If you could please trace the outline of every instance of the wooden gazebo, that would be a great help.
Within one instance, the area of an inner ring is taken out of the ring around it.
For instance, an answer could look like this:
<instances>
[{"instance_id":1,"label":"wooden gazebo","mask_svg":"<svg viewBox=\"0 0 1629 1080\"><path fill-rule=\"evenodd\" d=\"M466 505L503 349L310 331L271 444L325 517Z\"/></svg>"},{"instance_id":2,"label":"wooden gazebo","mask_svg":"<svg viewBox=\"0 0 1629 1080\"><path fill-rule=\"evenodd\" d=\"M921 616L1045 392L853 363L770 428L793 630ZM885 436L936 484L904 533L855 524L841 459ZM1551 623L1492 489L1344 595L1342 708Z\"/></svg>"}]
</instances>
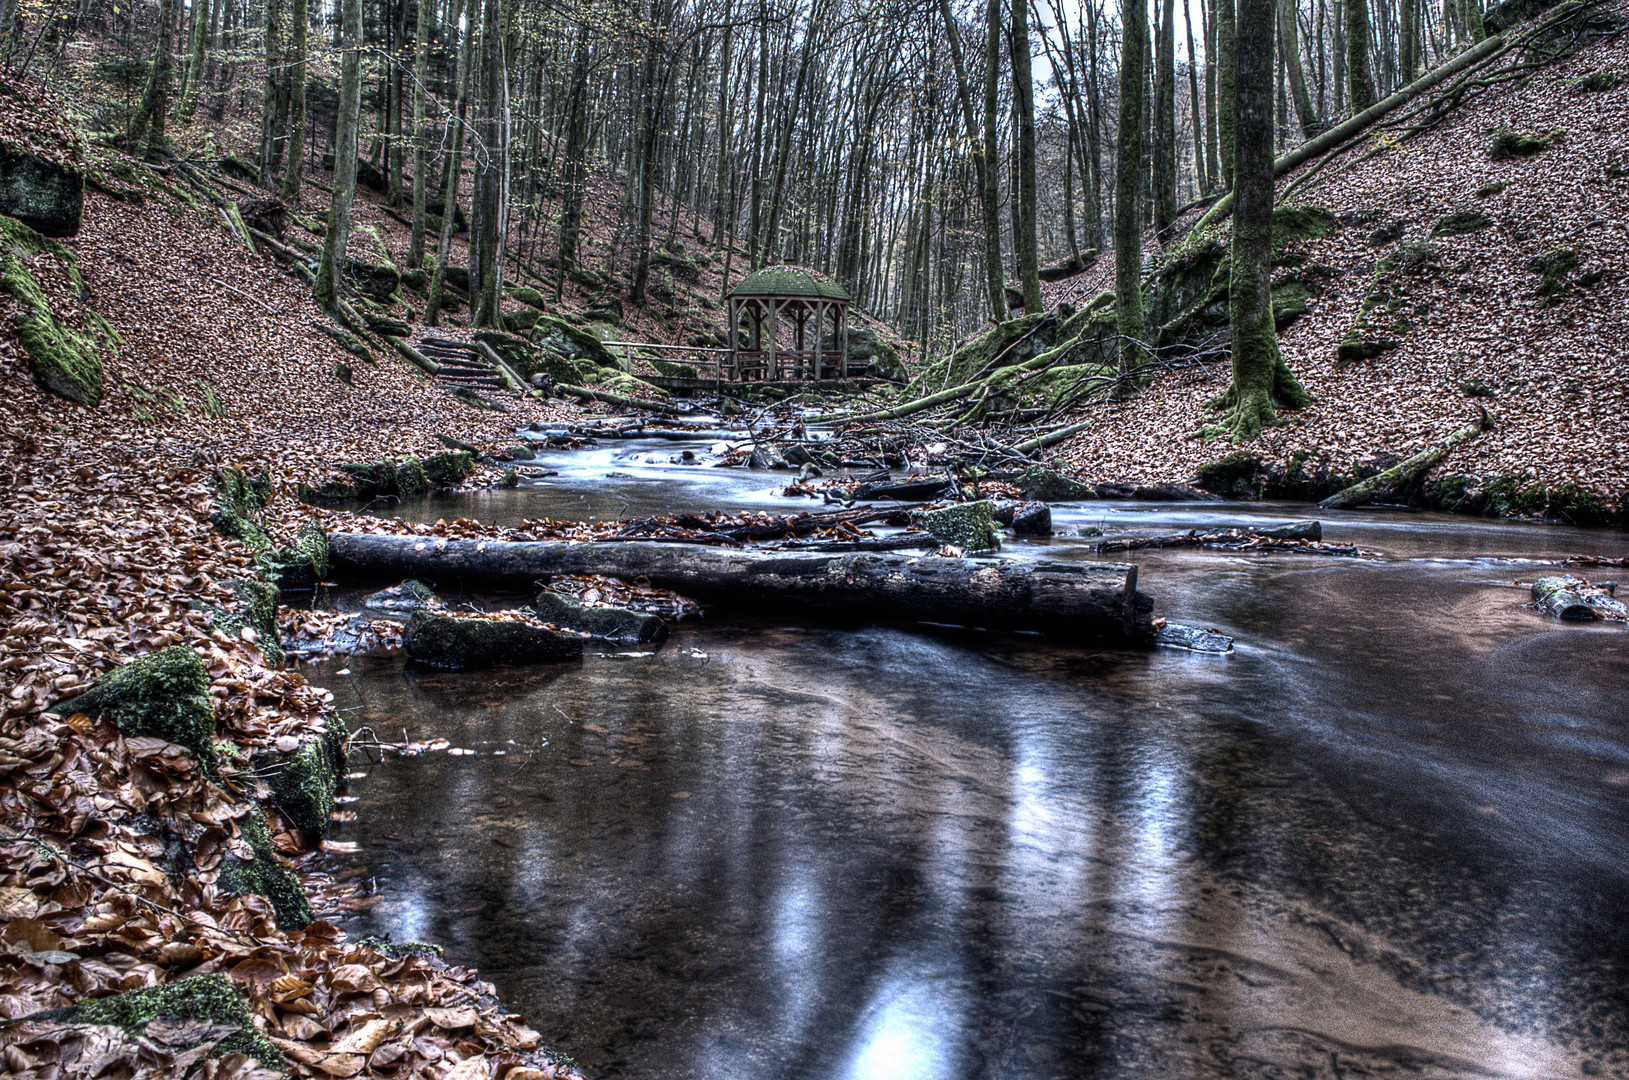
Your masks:
<instances>
[{"instance_id":1,"label":"wooden gazebo","mask_svg":"<svg viewBox=\"0 0 1629 1080\"><path fill-rule=\"evenodd\" d=\"M744 277L727 295L729 319L727 377L732 380L806 380L847 377L850 373L847 355L847 313L852 298L838 283L812 269L790 266L763 268ZM790 344L783 344L777 339L784 320L788 325Z\"/></svg>"}]
</instances>

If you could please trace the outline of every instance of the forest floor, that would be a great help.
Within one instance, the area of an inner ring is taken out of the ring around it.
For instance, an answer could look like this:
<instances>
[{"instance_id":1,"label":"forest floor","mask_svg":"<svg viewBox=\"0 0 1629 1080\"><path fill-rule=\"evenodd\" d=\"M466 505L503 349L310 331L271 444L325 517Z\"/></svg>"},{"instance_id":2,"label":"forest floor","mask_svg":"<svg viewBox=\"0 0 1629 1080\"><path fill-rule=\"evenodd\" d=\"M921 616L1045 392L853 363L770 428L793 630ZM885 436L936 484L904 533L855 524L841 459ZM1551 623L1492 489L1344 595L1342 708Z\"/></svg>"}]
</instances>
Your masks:
<instances>
[{"instance_id":1,"label":"forest floor","mask_svg":"<svg viewBox=\"0 0 1629 1080\"><path fill-rule=\"evenodd\" d=\"M1344 471L1375 454L1408 455L1473 419L1479 402L1497 416L1496 430L1455 451L1446 468L1487 477L1509 475L1549 485L1576 483L1613 500L1629 495L1629 389L1623 374L1629 339L1629 37L1620 36L1515 82L1496 85L1411 140L1379 146L1385 132L1363 140L1292 194L1293 201L1332 210L1343 225L1306 248L1312 263L1330 268L1325 291L1309 301L1309 313L1279 335L1285 359L1316 401L1244 450L1280 467L1300 452ZM1206 405L1226 388L1230 371L1225 361L1163 374L1130 401L1093 406L1078 418L1098 421L1062 447L1062 457L1089 476L1143 483L1183 482L1234 448L1197 437L1218 416ZM1335 353L1372 289L1378 260L1409 243L1430 243L1428 270L1408 286L1410 328L1393 352L1342 366ZM1047 287L1048 300L1081 303L1114 284L1112 253L1078 276ZM1577 253L1572 285L1544 297L1533 260L1563 247ZM1546 137L1548 148L1534 157L1492 158L1489 141L1500 128ZM1484 214L1486 226L1456 235L1431 235L1446 217L1467 212ZM1573 81L1594 71L1625 75L1610 90L1580 91ZM1281 192L1312 165L1280 180ZM1629 19L1622 4L1613 7L1620 26ZM1381 229L1398 235L1371 247Z\"/></svg>"}]
</instances>

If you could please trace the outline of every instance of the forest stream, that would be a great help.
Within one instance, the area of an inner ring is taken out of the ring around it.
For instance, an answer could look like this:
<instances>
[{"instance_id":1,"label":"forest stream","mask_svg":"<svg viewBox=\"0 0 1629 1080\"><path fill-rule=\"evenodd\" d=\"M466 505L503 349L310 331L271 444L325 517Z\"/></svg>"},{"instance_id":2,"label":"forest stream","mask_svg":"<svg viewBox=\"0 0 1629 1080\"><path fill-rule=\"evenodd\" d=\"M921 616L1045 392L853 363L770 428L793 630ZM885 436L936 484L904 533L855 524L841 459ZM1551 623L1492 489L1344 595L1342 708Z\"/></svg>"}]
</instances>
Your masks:
<instances>
[{"instance_id":1,"label":"forest stream","mask_svg":"<svg viewBox=\"0 0 1629 1080\"><path fill-rule=\"evenodd\" d=\"M445 944L449 961L478 967L511 1006L592 1076L892 1080L1101 1076L1590 1076L1629 1068L1629 717L1629 634L1615 624L1563 625L1523 607L1540 566L1561 554L1622 555L1621 534L1381 510L1324 515L1325 539L1379 552L1377 559L1185 549L1132 553L1159 615L1234 635L1231 655L1080 647L1040 636L710 617L681 623L661 647L590 646L581 663L453 674L409 667L400 654L335 660L307 668L353 725L465 749L353 766L354 821L334 829L379 900L346 929ZM704 438L694 445L637 441L542 455L555 477L392 513L489 521L792 507L782 474L708 468ZM1307 519L1309 506L1092 503L1055 507L1053 540L1008 542L1001 557L1096 558L1081 530L1126 534Z\"/></svg>"}]
</instances>

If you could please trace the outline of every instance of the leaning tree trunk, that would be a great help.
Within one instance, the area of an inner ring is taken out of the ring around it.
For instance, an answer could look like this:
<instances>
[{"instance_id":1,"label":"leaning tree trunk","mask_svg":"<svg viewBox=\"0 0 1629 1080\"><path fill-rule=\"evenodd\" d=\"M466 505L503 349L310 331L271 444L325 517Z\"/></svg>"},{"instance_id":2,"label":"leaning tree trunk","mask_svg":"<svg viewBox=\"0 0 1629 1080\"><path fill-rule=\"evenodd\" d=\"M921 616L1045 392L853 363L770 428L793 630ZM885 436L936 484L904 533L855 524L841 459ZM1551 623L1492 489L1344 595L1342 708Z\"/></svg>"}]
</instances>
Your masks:
<instances>
[{"instance_id":1,"label":"leaning tree trunk","mask_svg":"<svg viewBox=\"0 0 1629 1080\"><path fill-rule=\"evenodd\" d=\"M550 575L608 575L673 590L704 602L763 611L810 609L866 620L943 622L1001 630L1037 630L1080 638L1147 639L1153 634L1150 604L1136 594L1137 566L1119 563L1036 562L1016 563L883 554L755 553L695 545L636 542L484 542L408 536L338 533L331 536L332 572L342 578L419 578L487 585L530 585Z\"/></svg>"},{"instance_id":2,"label":"leaning tree trunk","mask_svg":"<svg viewBox=\"0 0 1629 1080\"><path fill-rule=\"evenodd\" d=\"M1325 509L1351 509L1404 489L1445 458L1454 447L1495 428L1495 421L1485 408L1481 408L1478 420L1459 429L1440 441L1382 472L1348 487L1323 500L1318 506Z\"/></svg>"}]
</instances>

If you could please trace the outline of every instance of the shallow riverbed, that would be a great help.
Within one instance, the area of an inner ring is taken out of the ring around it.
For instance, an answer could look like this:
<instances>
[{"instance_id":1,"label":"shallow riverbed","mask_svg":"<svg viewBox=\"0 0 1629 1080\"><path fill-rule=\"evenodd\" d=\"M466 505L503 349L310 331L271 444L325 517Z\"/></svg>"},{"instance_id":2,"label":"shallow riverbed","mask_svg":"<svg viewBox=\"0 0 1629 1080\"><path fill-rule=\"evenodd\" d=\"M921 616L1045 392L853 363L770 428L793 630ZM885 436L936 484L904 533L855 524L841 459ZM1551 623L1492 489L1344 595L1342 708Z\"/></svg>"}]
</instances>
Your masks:
<instances>
[{"instance_id":1,"label":"shallow riverbed","mask_svg":"<svg viewBox=\"0 0 1629 1080\"><path fill-rule=\"evenodd\" d=\"M356 822L339 827L381 897L351 928L446 944L450 960L478 966L547 1038L597 1077L861 1078L1164 1076L1352 1076L1393 1069L1429 1076L1629 1076L1629 709L1629 629L1558 625L1522 608L1538 561L1571 552L1624 555L1623 535L1380 511L1325 516L1327 538L1384 552L1378 561L1186 550L1137 558L1159 614L1237 635L1234 655L1089 650L1048 639L919 627L827 627L774 618L694 621L658 649L591 651L580 664L459 674L409 670L394 656L310 668L355 723L471 749L361 767ZM616 458L649 450L619 445L605 460L528 488L471 498L476 517L572 517L571 500L634 513L798 505L772 496L786 476ZM1309 507L1091 504L1055 510L1058 530L1151 531L1309 516ZM1096 558L1067 536L1009 547L1008 557ZM652 484L681 495L657 506Z\"/></svg>"}]
</instances>

